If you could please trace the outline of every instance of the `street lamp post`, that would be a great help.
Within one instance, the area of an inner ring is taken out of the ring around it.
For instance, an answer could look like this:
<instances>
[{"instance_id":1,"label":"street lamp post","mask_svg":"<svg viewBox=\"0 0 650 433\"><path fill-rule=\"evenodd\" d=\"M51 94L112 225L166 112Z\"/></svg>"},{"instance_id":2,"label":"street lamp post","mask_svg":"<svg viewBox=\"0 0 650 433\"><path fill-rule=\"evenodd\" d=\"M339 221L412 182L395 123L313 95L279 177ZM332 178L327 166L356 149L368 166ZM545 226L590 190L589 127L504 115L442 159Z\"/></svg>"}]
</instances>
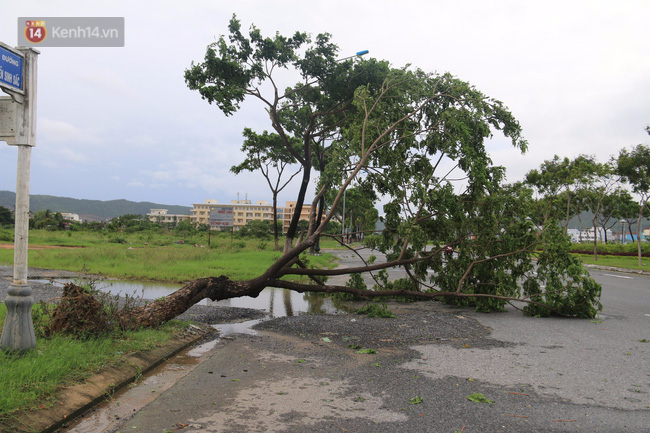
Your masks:
<instances>
[{"instance_id":1,"label":"street lamp post","mask_svg":"<svg viewBox=\"0 0 650 433\"><path fill-rule=\"evenodd\" d=\"M347 237L345 231L345 216L346 196L346 188L344 191L343 201L342 230L342 237L343 243L347 243L346 242ZM360 57L369 53L369 50L362 50L355 53L355 55L349 56L345 58L339 59L336 61L339 62L344 61L356 57ZM343 183L345 184L345 179Z\"/></svg>"},{"instance_id":2,"label":"street lamp post","mask_svg":"<svg viewBox=\"0 0 650 433\"><path fill-rule=\"evenodd\" d=\"M359 57L369 53L369 50L361 50L363 51L359 51L354 55L346 57L347 58L338 59L337 62L339 62L350 59L355 57Z\"/></svg>"}]
</instances>

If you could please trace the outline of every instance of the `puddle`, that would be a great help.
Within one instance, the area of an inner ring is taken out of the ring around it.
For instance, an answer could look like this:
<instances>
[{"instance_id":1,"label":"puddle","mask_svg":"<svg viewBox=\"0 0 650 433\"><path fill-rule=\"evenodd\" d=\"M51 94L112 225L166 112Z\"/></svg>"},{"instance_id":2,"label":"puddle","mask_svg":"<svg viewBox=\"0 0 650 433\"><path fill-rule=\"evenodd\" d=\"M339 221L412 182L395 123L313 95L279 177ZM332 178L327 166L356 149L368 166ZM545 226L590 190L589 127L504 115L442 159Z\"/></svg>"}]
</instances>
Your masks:
<instances>
[{"instance_id":1,"label":"puddle","mask_svg":"<svg viewBox=\"0 0 650 433\"><path fill-rule=\"evenodd\" d=\"M345 312L342 308L337 307L331 299L319 295L307 293L303 294L288 290L270 287L263 290L257 298L242 297L214 302L207 299L202 300L198 305L218 306L256 309L265 311L272 317L282 317L303 314L333 314ZM157 283L132 281L104 280L96 283L97 288L104 292L152 300L168 295L181 288L182 284ZM73 282L77 280L67 279L57 279L51 283L61 287L68 282ZM44 284L50 283L50 280L33 280L36 282Z\"/></svg>"},{"instance_id":2,"label":"puddle","mask_svg":"<svg viewBox=\"0 0 650 433\"><path fill-rule=\"evenodd\" d=\"M220 337L227 336L234 334L240 334L257 335L256 331L251 328L265 319L258 319L256 320L251 320L242 322L225 324L216 324L211 326L219 331Z\"/></svg>"},{"instance_id":3,"label":"puddle","mask_svg":"<svg viewBox=\"0 0 650 433\"><path fill-rule=\"evenodd\" d=\"M189 373L200 363L210 355L210 351L216 347L218 340L214 340L196 347L187 349L145 375L141 380L120 390L114 394L106 401L96 406L81 417L59 430L62 433L101 433L110 431L123 420L130 417L136 412L154 400L164 391L170 388L180 379Z\"/></svg>"}]
</instances>

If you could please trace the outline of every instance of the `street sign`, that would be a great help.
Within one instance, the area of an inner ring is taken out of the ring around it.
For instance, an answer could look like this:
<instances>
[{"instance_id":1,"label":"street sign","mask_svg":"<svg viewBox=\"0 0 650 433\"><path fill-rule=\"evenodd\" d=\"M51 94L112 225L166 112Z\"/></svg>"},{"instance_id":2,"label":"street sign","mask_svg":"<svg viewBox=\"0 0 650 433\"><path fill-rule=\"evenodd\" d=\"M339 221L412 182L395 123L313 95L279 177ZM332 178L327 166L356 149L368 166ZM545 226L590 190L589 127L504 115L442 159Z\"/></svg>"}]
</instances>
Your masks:
<instances>
[{"instance_id":1,"label":"street sign","mask_svg":"<svg viewBox=\"0 0 650 433\"><path fill-rule=\"evenodd\" d=\"M233 227L234 207L220 207L210 212L210 224L211 228L229 227Z\"/></svg>"},{"instance_id":2,"label":"street sign","mask_svg":"<svg viewBox=\"0 0 650 433\"><path fill-rule=\"evenodd\" d=\"M15 144L16 130L16 114L17 116L16 104L10 96L0 96L0 141L6 141L9 145Z\"/></svg>"},{"instance_id":3,"label":"street sign","mask_svg":"<svg viewBox=\"0 0 650 433\"><path fill-rule=\"evenodd\" d=\"M35 334L31 314L33 302L32 290L28 283L28 242L29 220L29 194L31 151L36 141L37 57L39 52L32 48L11 48L0 41L0 91L10 94L10 98L4 97L0 98L0 139L10 145L16 145L18 155L16 193L14 243L14 272L13 283L9 286L5 300L6 315L0 339L0 349L6 351L24 351L36 347Z\"/></svg>"},{"instance_id":4,"label":"street sign","mask_svg":"<svg viewBox=\"0 0 650 433\"><path fill-rule=\"evenodd\" d=\"M0 44L0 87L23 93L23 67L24 61L23 56L7 48L4 44Z\"/></svg>"}]
</instances>

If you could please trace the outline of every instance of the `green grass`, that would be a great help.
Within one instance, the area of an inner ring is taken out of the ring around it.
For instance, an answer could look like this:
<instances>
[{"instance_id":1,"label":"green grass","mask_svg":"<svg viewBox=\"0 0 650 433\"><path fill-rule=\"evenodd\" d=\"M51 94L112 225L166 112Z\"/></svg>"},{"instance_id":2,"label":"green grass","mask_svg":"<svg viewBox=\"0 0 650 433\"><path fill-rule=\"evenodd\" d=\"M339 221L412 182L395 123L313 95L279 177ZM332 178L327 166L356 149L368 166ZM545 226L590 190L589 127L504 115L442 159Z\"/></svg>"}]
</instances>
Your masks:
<instances>
[{"instance_id":1,"label":"green grass","mask_svg":"<svg viewBox=\"0 0 650 433\"><path fill-rule=\"evenodd\" d=\"M185 322L171 321L157 329L150 329L113 334L104 337L81 340L69 337L55 336L49 339L37 338L37 348L20 355L10 354L0 351L0 431L2 423L10 419L15 411L28 410L51 405L56 402L55 392L63 386L81 382L108 365L120 366L124 368L133 368L126 365L126 354L147 350L159 346L186 326ZM0 306L0 328L2 327L6 313L6 308L3 302Z\"/></svg>"},{"instance_id":2,"label":"green grass","mask_svg":"<svg viewBox=\"0 0 650 433\"><path fill-rule=\"evenodd\" d=\"M584 264L590 264L604 266L608 266L636 270L646 270L650 271L650 259L643 257L641 267L638 266L638 257L626 256L598 255L598 260L594 260L593 255L575 254Z\"/></svg>"},{"instance_id":3,"label":"green grass","mask_svg":"<svg viewBox=\"0 0 650 433\"><path fill-rule=\"evenodd\" d=\"M212 236L211 248L195 246L191 243L175 244L173 240L178 238L167 235L149 235L137 234L125 236L126 244L112 243L101 233L72 232L72 236L67 236L65 232L49 232L39 230L30 232L30 245L53 245L84 246L80 248L46 249L34 249L29 251L29 266L33 267L99 274L113 278L171 282L180 283L204 277L225 275L234 280L245 280L259 276L280 256L280 252L274 251L272 239L263 241L257 239L249 240L235 239L231 248L230 236L218 235ZM310 256L309 260L312 265L322 267L330 266L333 257L327 253L321 256ZM0 264L9 265L13 262L13 250L0 249ZM66 243L75 238L79 243Z\"/></svg>"}]
</instances>

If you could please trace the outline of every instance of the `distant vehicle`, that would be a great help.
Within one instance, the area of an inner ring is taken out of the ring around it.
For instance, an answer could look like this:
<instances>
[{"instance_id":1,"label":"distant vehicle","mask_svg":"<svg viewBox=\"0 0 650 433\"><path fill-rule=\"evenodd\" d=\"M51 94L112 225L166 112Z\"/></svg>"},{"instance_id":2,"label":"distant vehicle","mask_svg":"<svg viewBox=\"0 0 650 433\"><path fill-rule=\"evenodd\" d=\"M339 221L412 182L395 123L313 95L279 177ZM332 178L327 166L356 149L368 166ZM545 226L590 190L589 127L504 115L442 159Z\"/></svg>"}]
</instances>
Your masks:
<instances>
[{"instance_id":1,"label":"distant vehicle","mask_svg":"<svg viewBox=\"0 0 650 433\"><path fill-rule=\"evenodd\" d=\"M453 256L454 250L451 246L447 245L445 246L444 246L442 250L444 255L448 258Z\"/></svg>"}]
</instances>

